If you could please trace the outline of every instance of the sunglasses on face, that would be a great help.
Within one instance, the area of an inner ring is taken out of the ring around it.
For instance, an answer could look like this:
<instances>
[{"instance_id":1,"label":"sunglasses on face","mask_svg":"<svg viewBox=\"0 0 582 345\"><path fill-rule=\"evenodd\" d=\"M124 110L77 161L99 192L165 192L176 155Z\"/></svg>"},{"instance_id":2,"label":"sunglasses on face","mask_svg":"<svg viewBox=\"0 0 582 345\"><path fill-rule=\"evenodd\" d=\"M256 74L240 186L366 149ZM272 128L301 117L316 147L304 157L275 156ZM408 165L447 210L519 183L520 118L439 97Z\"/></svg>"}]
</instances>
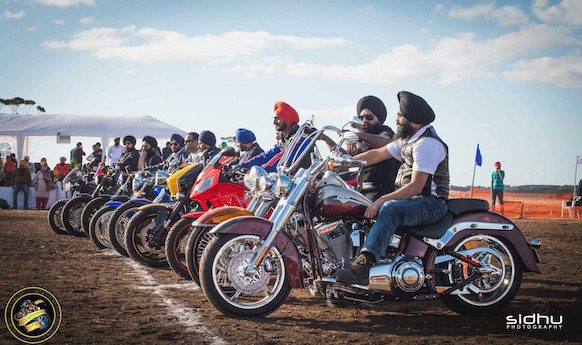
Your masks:
<instances>
[{"instance_id":1,"label":"sunglasses on face","mask_svg":"<svg viewBox=\"0 0 582 345\"><path fill-rule=\"evenodd\" d=\"M175 142L173 142L172 141L171 146L179 146L179 144Z\"/></svg>"},{"instance_id":2,"label":"sunglasses on face","mask_svg":"<svg viewBox=\"0 0 582 345\"><path fill-rule=\"evenodd\" d=\"M195 141L193 140L185 140L185 143L189 143Z\"/></svg>"},{"instance_id":3,"label":"sunglasses on face","mask_svg":"<svg viewBox=\"0 0 582 345\"><path fill-rule=\"evenodd\" d=\"M369 121L373 120L375 116L376 115L370 114L361 114L363 115L358 115L358 117L360 120L364 120L365 119Z\"/></svg>"}]
</instances>

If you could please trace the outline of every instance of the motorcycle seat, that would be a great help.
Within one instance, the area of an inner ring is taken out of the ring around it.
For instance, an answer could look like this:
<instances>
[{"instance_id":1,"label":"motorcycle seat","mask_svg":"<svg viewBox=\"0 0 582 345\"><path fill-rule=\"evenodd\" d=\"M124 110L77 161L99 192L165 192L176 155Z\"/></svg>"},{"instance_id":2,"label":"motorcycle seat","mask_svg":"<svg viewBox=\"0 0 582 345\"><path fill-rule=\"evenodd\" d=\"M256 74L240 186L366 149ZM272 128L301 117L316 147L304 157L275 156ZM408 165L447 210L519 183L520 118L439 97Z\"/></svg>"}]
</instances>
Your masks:
<instances>
[{"instance_id":1,"label":"motorcycle seat","mask_svg":"<svg viewBox=\"0 0 582 345\"><path fill-rule=\"evenodd\" d=\"M399 230L408 233L418 236L423 237L434 238L438 238L442 237L447 230L452 224L453 218L453 213L448 212L445 216L435 223L423 225L413 226L403 226L399 227Z\"/></svg>"},{"instance_id":2,"label":"motorcycle seat","mask_svg":"<svg viewBox=\"0 0 582 345\"><path fill-rule=\"evenodd\" d=\"M485 200L464 198L466 199L450 199L447 204L448 204L448 212L452 214L452 215L456 217L462 214L469 212L483 212L489 210L489 203Z\"/></svg>"}]
</instances>

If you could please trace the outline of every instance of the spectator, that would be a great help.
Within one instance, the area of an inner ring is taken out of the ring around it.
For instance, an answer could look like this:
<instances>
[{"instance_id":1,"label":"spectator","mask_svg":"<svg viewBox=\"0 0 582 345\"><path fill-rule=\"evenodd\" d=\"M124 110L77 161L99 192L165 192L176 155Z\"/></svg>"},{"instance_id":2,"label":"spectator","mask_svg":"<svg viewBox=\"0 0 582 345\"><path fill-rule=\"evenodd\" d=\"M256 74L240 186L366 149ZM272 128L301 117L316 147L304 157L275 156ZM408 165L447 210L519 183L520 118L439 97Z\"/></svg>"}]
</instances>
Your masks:
<instances>
[{"instance_id":1,"label":"spectator","mask_svg":"<svg viewBox=\"0 0 582 345\"><path fill-rule=\"evenodd\" d=\"M216 138L213 132L205 130L200 133L199 138L199 148L202 152L203 160L205 162L213 158L221 150L216 146Z\"/></svg>"},{"instance_id":2,"label":"spectator","mask_svg":"<svg viewBox=\"0 0 582 345\"><path fill-rule=\"evenodd\" d=\"M501 210L502 215L504 211L504 204L503 197L504 185L505 171L501 170L501 163L496 161L495 166L495 171L493 171L491 177L492 199L492 209L495 210L496 199L498 198Z\"/></svg>"},{"instance_id":3,"label":"spectator","mask_svg":"<svg viewBox=\"0 0 582 345\"><path fill-rule=\"evenodd\" d=\"M17 197L20 191L22 191L24 195L24 208L28 209L29 188L31 184L31 174L27 166L27 161L21 160L18 168L12 173L11 178L11 184L13 187L13 209L17 209Z\"/></svg>"},{"instance_id":4,"label":"spectator","mask_svg":"<svg viewBox=\"0 0 582 345\"><path fill-rule=\"evenodd\" d=\"M109 166L114 167L117 162L124 151L124 147L120 144L120 137L116 137L114 140L114 145L110 146L108 150L108 154L107 156L109 160Z\"/></svg>"},{"instance_id":5,"label":"spectator","mask_svg":"<svg viewBox=\"0 0 582 345\"><path fill-rule=\"evenodd\" d=\"M4 162L0 153L0 186L4 185L4 179L3 170Z\"/></svg>"},{"instance_id":6,"label":"spectator","mask_svg":"<svg viewBox=\"0 0 582 345\"><path fill-rule=\"evenodd\" d=\"M93 152L89 155L87 157L88 165L91 171L96 171L100 162L102 161L102 157L103 153L101 148L101 144L99 142L92 146Z\"/></svg>"},{"instance_id":7,"label":"spectator","mask_svg":"<svg viewBox=\"0 0 582 345\"><path fill-rule=\"evenodd\" d=\"M54 185L52 179L52 175L50 171L47 163L46 158L41 158L41 168L39 172L35 176L32 180L32 184L34 184L36 195L36 209L41 210L45 209L47 205L50 190L54 189Z\"/></svg>"},{"instance_id":8,"label":"spectator","mask_svg":"<svg viewBox=\"0 0 582 345\"><path fill-rule=\"evenodd\" d=\"M172 153L171 147L171 143L172 142L168 141L162 151L162 157L165 161Z\"/></svg>"},{"instance_id":9,"label":"spectator","mask_svg":"<svg viewBox=\"0 0 582 345\"><path fill-rule=\"evenodd\" d=\"M12 153L7 159L5 163L3 169L4 179L6 183L6 185L11 185L11 178L12 174L16 171L17 167L16 163L16 157L14 153Z\"/></svg>"},{"instance_id":10,"label":"spectator","mask_svg":"<svg viewBox=\"0 0 582 345\"><path fill-rule=\"evenodd\" d=\"M236 143L240 150L240 156L239 163L243 164L258 155L263 153L265 151L256 142L256 138L253 132L247 129L239 128L235 134L236 139Z\"/></svg>"},{"instance_id":11,"label":"spectator","mask_svg":"<svg viewBox=\"0 0 582 345\"><path fill-rule=\"evenodd\" d=\"M62 181L67 174L72 170L70 166L66 163L66 157L62 156L61 158L60 156L60 163L57 164L54 169L54 175L57 179L58 181Z\"/></svg>"},{"instance_id":12,"label":"spectator","mask_svg":"<svg viewBox=\"0 0 582 345\"><path fill-rule=\"evenodd\" d=\"M83 156L85 156L86 155L84 151L83 152L82 143L78 141L75 148L71 150L71 158L70 156L71 163L71 167L74 168L74 167L82 165Z\"/></svg>"}]
</instances>

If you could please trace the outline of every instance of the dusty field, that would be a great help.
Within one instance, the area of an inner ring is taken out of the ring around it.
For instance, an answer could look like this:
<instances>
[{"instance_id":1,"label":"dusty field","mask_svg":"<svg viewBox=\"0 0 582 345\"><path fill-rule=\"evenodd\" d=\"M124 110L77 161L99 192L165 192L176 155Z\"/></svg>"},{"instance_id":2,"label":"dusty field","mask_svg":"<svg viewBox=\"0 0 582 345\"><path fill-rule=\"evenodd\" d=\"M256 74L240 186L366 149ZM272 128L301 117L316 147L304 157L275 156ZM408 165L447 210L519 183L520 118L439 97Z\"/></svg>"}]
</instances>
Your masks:
<instances>
[{"instance_id":1,"label":"dusty field","mask_svg":"<svg viewBox=\"0 0 582 345\"><path fill-rule=\"evenodd\" d=\"M540 254L543 274L526 274L520 292L509 308L500 314L487 317L464 317L449 311L439 302L393 303L374 307L328 308L323 300L311 298L307 291L294 291L282 308L265 319L236 319L226 318L213 309L196 285L179 278L172 271L147 269L118 256L115 252L97 250L88 239L58 236L51 232L46 221L46 213L34 211L0 211L0 303L3 309L11 294L25 286L41 286L54 293L62 305L63 321L59 331L47 344L151 344L155 343L190 344L224 343L233 344L315 344L324 342L334 344L388 344L455 344L546 343L558 340L581 341L582 309L582 248L582 223L555 221L519 221L519 225L529 238L541 238L545 242ZM505 315L530 314L536 310L549 315L564 315L564 331L506 331ZM16 344L2 321L0 328L0 344Z\"/></svg>"}]
</instances>

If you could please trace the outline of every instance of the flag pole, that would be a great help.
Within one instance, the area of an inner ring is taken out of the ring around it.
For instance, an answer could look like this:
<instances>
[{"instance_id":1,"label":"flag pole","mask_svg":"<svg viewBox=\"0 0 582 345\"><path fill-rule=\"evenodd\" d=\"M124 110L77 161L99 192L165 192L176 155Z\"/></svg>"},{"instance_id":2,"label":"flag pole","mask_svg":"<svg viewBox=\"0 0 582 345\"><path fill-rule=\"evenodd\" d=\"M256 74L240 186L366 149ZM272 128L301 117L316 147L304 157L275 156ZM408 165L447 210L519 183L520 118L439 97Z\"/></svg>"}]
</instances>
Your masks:
<instances>
[{"instance_id":1,"label":"flag pole","mask_svg":"<svg viewBox=\"0 0 582 345\"><path fill-rule=\"evenodd\" d=\"M574 200L576 197L576 192L577 180L576 182L577 176L577 172L578 160L579 156L576 156L575 172L574 179L573 196L572 202L572 206L574 206Z\"/></svg>"},{"instance_id":2,"label":"flag pole","mask_svg":"<svg viewBox=\"0 0 582 345\"><path fill-rule=\"evenodd\" d=\"M476 167L476 160L474 163L474 168L472 180L470 195L470 198L474 197L473 196L473 191L475 175Z\"/></svg>"}]
</instances>

